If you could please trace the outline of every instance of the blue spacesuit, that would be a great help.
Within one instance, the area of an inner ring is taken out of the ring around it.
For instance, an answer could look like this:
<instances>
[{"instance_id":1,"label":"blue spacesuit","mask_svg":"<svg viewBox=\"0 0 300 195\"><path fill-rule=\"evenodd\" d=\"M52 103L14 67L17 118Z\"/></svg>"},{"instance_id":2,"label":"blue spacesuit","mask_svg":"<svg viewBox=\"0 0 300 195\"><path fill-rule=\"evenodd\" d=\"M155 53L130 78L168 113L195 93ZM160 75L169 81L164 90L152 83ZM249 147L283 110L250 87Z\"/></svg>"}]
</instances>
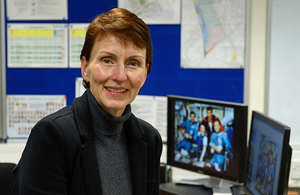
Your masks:
<instances>
[{"instance_id":1,"label":"blue spacesuit","mask_svg":"<svg viewBox=\"0 0 300 195\"><path fill-rule=\"evenodd\" d=\"M178 144L177 148L178 152L181 148L183 148L187 151L190 151L191 148L193 143L196 143L197 139L197 122L193 121L191 125L191 121L188 119L187 118L181 126L184 130L185 128L185 133L186 133L192 138L190 139L185 138Z\"/></svg>"},{"instance_id":2,"label":"blue spacesuit","mask_svg":"<svg viewBox=\"0 0 300 195\"><path fill-rule=\"evenodd\" d=\"M217 164L220 169L223 165L225 157L224 158L225 151L228 151L231 147L231 145L226 133L221 131L217 132L212 133L210 141L210 147L213 147L214 144L217 148L222 148L220 151L214 150L214 153L212 159L210 160L210 164L213 165L214 163L218 163Z\"/></svg>"}]
</instances>

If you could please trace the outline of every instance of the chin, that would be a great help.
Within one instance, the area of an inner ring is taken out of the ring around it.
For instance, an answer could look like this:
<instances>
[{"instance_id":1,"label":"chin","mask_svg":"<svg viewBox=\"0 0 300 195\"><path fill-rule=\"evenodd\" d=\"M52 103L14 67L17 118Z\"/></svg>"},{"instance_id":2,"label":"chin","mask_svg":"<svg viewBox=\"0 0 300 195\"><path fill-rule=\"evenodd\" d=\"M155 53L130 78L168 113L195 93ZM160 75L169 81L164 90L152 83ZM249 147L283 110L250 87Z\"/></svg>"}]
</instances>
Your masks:
<instances>
[{"instance_id":1,"label":"chin","mask_svg":"<svg viewBox=\"0 0 300 195\"><path fill-rule=\"evenodd\" d=\"M111 110L116 110L116 111L120 110L124 110L128 104L123 103L121 104L117 104L113 103L115 104L108 104L107 108Z\"/></svg>"}]
</instances>

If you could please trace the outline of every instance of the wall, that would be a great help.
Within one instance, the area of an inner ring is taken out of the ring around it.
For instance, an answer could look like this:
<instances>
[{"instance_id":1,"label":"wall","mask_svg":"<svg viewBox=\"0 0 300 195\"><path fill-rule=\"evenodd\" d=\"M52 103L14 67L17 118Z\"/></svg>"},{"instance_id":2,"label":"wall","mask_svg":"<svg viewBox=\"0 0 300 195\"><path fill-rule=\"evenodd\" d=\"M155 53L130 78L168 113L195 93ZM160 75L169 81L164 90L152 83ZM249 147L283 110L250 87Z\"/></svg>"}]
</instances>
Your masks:
<instances>
[{"instance_id":1,"label":"wall","mask_svg":"<svg viewBox=\"0 0 300 195\"><path fill-rule=\"evenodd\" d=\"M250 16L250 38L249 61L249 87L248 94L249 118L251 115L250 111L256 110L264 113L264 105L265 83L265 74L266 40L267 18L267 0L252 0L250 8L251 11Z\"/></svg>"},{"instance_id":2,"label":"wall","mask_svg":"<svg viewBox=\"0 0 300 195\"><path fill-rule=\"evenodd\" d=\"M298 123L300 116L298 113L300 109L299 99L300 95L300 83L298 79L300 70L300 57L299 48L300 38L299 34L300 28L300 0L290 0L286 1L278 0L268 0L272 2L269 7L269 13L268 26L267 49L268 47L267 54L269 60L266 64L269 74L266 76L268 84L266 99L266 113L270 116L288 125L291 129L290 144L294 147L300 147L299 138L300 140L300 131L298 127Z\"/></svg>"}]
</instances>

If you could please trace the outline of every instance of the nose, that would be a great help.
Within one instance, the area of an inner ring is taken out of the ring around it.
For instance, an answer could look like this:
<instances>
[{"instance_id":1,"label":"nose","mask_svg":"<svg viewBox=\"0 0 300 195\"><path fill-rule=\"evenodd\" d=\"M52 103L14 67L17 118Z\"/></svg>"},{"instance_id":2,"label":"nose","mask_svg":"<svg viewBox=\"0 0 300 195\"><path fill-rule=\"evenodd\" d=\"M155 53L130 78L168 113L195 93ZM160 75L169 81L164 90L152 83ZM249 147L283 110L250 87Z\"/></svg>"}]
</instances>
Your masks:
<instances>
[{"instance_id":1,"label":"nose","mask_svg":"<svg viewBox=\"0 0 300 195\"><path fill-rule=\"evenodd\" d=\"M127 80L127 78L126 69L124 64L118 64L115 69L113 77L114 80L120 82L125 82L123 81Z\"/></svg>"}]
</instances>

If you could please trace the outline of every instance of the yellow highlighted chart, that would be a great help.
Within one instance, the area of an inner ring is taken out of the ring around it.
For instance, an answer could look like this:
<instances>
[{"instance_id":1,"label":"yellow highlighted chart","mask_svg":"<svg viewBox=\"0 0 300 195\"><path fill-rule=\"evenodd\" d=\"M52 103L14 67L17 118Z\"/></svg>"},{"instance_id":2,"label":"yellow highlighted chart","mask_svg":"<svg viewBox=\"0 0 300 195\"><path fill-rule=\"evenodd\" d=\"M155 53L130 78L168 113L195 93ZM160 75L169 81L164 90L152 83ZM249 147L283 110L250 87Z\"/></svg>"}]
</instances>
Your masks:
<instances>
[{"instance_id":1,"label":"yellow highlighted chart","mask_svg":"<svg viewBox=\"0 0 300 195\"><path fill-rule=\"evenodd\" d=\"M8 37L7 41L8 61L8 67L33 68L68 68L68 49L67 24L24 24L14 23L7 25L7 33Z\"/></svg>"}]
</instances>

